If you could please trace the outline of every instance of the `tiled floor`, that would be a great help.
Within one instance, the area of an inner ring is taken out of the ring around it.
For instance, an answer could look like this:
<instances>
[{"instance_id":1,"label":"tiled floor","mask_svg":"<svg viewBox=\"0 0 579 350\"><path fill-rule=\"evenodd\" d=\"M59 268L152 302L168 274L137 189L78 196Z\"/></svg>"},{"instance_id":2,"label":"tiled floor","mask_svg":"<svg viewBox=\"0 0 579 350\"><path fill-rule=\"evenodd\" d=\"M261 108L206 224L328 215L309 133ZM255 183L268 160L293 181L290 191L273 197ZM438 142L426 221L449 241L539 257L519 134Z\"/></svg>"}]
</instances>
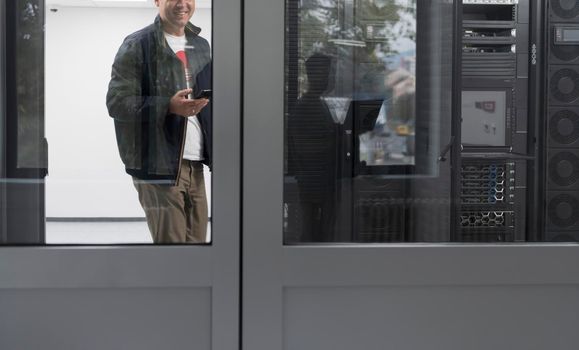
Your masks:
<instances>
[{"instance_id":1,"label":"tiled floor","mask_svg":"<svg viewBox=\"0 0 579 350\"><path fill-rule=\"evenodd\" d=\"M60 222L48 221L46 224L46 244L135 244L152 243L146 222L143 221L139 222ZM208 231L208 240L210 240L211 230L209 224Z\"/></svg>"}]
</instances>

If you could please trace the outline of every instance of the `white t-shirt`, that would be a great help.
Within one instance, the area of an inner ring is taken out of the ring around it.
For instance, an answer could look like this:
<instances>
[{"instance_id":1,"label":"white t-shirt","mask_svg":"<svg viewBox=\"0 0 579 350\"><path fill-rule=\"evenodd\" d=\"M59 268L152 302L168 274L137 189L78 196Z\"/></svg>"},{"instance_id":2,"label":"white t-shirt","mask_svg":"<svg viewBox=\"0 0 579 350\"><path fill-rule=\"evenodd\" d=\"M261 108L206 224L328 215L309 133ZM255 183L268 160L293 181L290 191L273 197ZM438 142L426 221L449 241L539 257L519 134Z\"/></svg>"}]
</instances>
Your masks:
<instances>
[{"instance_id":1,"label":"white t-shirt","mask_svg":"<svg viewBox=\"0 0 579 350\"><path fill-rule=\"evenodd\" d=\"M203 160L203 136L200 123L196 115L188 117L187 128L183 157L185 159L196 161L200 161ZM180 59L185 56L186 36L176 36L166 33L164 33L168 44L175 53ZM188 87L192 86L192 82L188 82ZM184 63L186 66L186 61Z\"/></svg>"}]
</instances>

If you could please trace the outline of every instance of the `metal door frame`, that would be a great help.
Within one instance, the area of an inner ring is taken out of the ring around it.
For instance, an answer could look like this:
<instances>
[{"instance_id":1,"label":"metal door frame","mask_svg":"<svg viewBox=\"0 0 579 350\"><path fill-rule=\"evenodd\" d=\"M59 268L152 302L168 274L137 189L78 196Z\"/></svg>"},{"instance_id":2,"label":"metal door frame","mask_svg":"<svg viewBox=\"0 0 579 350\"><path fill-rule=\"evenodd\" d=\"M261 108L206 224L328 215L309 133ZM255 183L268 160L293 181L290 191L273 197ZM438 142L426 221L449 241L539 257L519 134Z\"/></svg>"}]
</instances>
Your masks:
<instances>
[{"instance_id":1,"label":"metal door frame","mask_svg":"<svg viewBox=\"0 0 579 350\"><path fill-rule=\"evenodd\" d=\"M5 122L4 118L0 118L0 178L5 178L6 167L5 162L6 162L4 154L5 152L4 146L5 140L4 138ZM4 48L5 44L6 26L4 17L5 9L5 1L0 2L0 48ZM6 241L7 237L6 230L6 212L5 208L0 208L0 241ZM5 91L6 88L5 83L5 64L4 55L0 53L0 91ZM0 115L5 115L6 109L4 99L4 93L0 93ZM5 196L5 182L0 182L0 203L4 203L6 199Z\"/></svg>"},{"instance_id":2,"label":"metal door frame","mask_svg":"<svg viewBox=\"0 0 579 350\"><path fill-rule=\"evenodd\" d=\"M283 139L285 46L284 42L285 5L283 0L245 0L244 95L243 222L243 286L242 305L243 349L282 349L284 345L284 289L293 287L424 286L488 286L579 285L579 244L385 244L284 246L282 229L283 179Z\"/></svg>"}]
</instances>

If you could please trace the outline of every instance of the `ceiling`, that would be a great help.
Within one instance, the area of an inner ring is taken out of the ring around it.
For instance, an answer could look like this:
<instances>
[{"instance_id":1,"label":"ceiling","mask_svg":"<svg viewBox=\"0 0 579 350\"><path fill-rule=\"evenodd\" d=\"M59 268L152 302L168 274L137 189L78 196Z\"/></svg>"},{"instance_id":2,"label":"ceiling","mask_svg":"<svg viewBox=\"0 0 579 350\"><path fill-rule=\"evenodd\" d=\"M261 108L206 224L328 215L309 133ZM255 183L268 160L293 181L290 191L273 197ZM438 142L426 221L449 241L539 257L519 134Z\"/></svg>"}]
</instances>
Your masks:
<instances>
[{"instance_id":1,"label":"ceiling","mask_svg":"<svg viewBox=\"0 0 579 350\"><path fill-rule=\"evenodd\" d=\"M139 8L155 8L154 0L114 0L46 0L46 7L93 7L97 8L112 7ZM211 0L196 0L196 8L211 8Z\"/></svg>"}]
</instances>

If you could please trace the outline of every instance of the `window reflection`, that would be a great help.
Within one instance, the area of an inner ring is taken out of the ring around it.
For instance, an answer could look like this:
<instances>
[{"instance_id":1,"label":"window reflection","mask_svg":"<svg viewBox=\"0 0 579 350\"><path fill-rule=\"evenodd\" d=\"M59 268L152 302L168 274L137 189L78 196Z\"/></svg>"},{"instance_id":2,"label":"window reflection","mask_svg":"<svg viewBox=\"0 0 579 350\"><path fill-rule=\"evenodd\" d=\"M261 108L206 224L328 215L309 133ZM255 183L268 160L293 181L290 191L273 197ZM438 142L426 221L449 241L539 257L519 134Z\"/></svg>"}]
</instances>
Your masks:
<instances>
[{"instance_id":1,"label":"window reflection","mask_svg":"<svg viewBox=\"0 0 579 350\"><path fill-rule=\"evenodd\" d=\"M47 149L44 137L44 4L42 0L14 0L2 2L0 12L2 27L0 46L2 66L0 126L1 137L0 174L0 243L17 244L40 244L44 242L44 214L42 205L47 162Z\"/></svg>"},{"instance_id":2,"label":"window reflection","mask_svg":"<svg viewBox=\"0 0 579 350\"><path fill-rule=\"evenodd\" d=\"M288 141L288 172L297 180L297 188L301 210L301 225L293 229L301 232L300 241L322 241L330 237L334 230L336 205L337 201L338 159L338 146L341 128L338 122L332 118L332 114L326 103L322 98L322 94L332 88L335 73L332 67L332 61L330 57L323 54L314 54L305 61L308 84L307 89L299 99L288 117L287 135Z\"/></svg>"},{"instance_id":3,"label":"window reflection","mask_svg":"<svg viewBox=\"0 0 579 350\"><path fill-rule=\"evenodd\" d=\"M418 21L416 0L319 0L293 1L287 1L286 61L288 66L286 78L286 175L284 185L284 231L286 243L308 242L397 241L409 240L419 225L412 224L420 215L410 216L414 209L407 197L413 192L417 198L421 196L419 183L411 179L417 176L439 176L436 150L441 135L437 135L442 109L448 107L448 101L437 106L436 98L441 95L435 84L442 82L439 70L442 44L430 46L429 40L441 40L441 22L423 20L424 31L422 42L422 59L434 68L422 69L422 96L417 98ZM424 13L429 13L430 7L440 12L441 6L422 2ZM419 103L429 109L430 113L416 114ZM447 203L441 210L448 210L447 194L440 200Z\"/></svg>"},{"instance_id":4,"label":"window reflection","mask_svg":"<svg viewBox=\"0 0 579 350\"><path fill-rule=\"evenodd\" d=\"M17 101L15 113L17 122L17 149L15 162L11 170L13 174L26 177L41 177L46 174L47 162L47 146L44 137L44 22L44 3L40 0L20 0L15 3L17 13L15 17L16 39L15 63L16 93L15 100Z\"/></svg>"}]
</instances>

